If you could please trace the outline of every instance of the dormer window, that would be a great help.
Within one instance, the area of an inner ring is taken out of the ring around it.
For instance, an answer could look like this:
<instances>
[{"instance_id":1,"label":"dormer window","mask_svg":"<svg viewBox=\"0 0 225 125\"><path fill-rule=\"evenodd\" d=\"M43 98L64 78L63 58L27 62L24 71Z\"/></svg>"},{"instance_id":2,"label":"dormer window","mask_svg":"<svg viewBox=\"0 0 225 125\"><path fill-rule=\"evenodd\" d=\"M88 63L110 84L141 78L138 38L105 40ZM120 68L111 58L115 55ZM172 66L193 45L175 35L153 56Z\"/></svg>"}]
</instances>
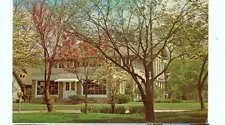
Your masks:
<instances>
[{"instance_id":1,"label":"dormer window","mask_svg":"<svg viewBox=\"0 0 225 125\"><path fill-rule=\"evenodd\" d=\"M25 74L20 74L19 77L21 78L25 78Z\"/></svg>"}]
</instances>

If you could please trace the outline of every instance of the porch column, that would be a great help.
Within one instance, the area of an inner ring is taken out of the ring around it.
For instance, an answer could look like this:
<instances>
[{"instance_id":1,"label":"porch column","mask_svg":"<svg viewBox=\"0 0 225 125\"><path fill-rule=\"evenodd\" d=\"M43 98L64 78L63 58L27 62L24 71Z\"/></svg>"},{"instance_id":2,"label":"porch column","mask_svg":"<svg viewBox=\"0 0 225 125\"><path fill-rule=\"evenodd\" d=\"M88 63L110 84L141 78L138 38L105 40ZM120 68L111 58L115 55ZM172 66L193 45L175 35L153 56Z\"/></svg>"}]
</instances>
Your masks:
<instances>
[{"instance_id":1,"label":"porch column","mask_svg":"<svg viewBox=\"0 0 225 125\"><path fill-rule=\"evenodd\" d=\"M34 80L32 80L32 83L31 92L32 90L31 95L31 102L35 100L35 94L37 90L36 89L36 81Z\"/></svg>"}]
</instances>

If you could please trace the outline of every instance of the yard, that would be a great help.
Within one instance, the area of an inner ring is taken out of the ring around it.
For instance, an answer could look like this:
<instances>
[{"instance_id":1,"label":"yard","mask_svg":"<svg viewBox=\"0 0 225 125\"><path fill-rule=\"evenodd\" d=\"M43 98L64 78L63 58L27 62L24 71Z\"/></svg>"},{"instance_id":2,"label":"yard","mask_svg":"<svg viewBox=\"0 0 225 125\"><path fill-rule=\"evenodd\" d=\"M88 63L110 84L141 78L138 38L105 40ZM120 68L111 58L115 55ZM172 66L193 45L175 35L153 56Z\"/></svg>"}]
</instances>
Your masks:
<instances>
[{"instance_id":1,"label":"yard","mask_svg":"<svg viewBox=\"0 0 225 125\"><path fill-rule=\"evenodd\" d=\"M91 112L91 110L99 110L105 107L109 109L110 111L110 105L108 104L88 104L88 105L90 112L87 114L82 114L84 113L79 114L71 113L61 113L57 112L51 113L42 112L25 114L23 113L13 113L13 122L16 123L97 123L95 122L102 123L140 123L144 122L144 113L140 112L139 113L125 114L117 114L103 113L99 113ZM192 111L178 112L157 112L155 113L156 123L203 123L206 121L207 117L207 111L199 111L198 109L200 108L199 103L156 103L155 106L155 110L175 110L175 109L179 110L183 109L190 110ZM21 106L21 110L24 111L31 110L46 111L46 106L45 104L41 104L23 103ZM84 104L81 104L77 105L55 105L55 109L58 110L73 110L78 109L76 110L82 109L83 105ZM126 108L137 107L141 108L144 105L140 102L130 102L126 104L117 104L117 107L124 107ZM17 111L18 109L18 104L14 103L13 106L13 111ZM207 108L207 103L206 106Z\"/></svg>"},{"instance_id":2,"label":"yard","mask_svg":"<svg viewBox=\"0 0 225 125\"><path fill-rule=\"evenodd\" d=\"M17 114L13 114L13 122L16 123L140 123L144 122L144 114L141 113L137 114L113 114L95 113L83 114L63 113L33 113L28 115L15 113ZM184 112L164 113L155 113L156 123L205 123L207 116L207 111L193 111L189 112Z\"/></svg>"},{"instance_id":3,"label":"yard","mask_svg":"<svg viewBox=\"0 0 225 125\"><path fill-rule=\"evenodd\" d=\"M171 110L176 109L184 109L195 110L200 109L200 104L197 102L193 102L189 103L155 103L155 110L160 110L167 109ZM26 103L22 103L21 106L21 110L47 110L45 104L40 104ZM83 104L80 104L76 105L55 105L55 109L58 110L70 110L81 109L83 106ZM139 106L143 106L143 103L141 102L130 102L126 104L118 104L115 106L134 107ZM104 106L108 107L111 105L107 104L88 104L88 107L100 107ZM18 103L13 103L13 111L17 111L19 106L18 107ZM206 107L207 109L207 105L208 106L206 102Z\"/></svg>"}]
</instances>

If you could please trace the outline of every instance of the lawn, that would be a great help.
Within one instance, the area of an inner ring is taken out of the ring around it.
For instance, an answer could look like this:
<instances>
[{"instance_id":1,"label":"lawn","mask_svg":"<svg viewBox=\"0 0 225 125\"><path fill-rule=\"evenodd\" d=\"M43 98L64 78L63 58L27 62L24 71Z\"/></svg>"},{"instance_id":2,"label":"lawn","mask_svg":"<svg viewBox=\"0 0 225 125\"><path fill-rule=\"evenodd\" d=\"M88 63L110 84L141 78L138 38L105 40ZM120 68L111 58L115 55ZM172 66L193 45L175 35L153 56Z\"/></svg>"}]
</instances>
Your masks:
<instances>
[{"instance_id":1,"label":"lawn","mask_svg":"<svg viewBox=\"0 0 225 125\"><path fill-rule=\"evenodd\" d=\"M83 114L63 113L32 113L28 115L26 114L13 113L13 123L143 123L144 121L144 114L113 114L95 113ZM206 121L207 115L207 111L192 111L190 112L183 112L163 113L155 113L155 117L156 119L155 123L203 123Z\"/></svg>"},{"instance_id":2,"label":"lawn","mask_svg":"<svg viewBox=\"0 0 225 125\"><path fill-rule=\"evenodd\" d=\"M155 105L154 105L156 110L165 109L189 109L193 110L200 109L200 104L196 102L197 103L191 102L193 103L155 103ZM44 104L38 104L26 103L22 103L21 106L21 110L46 110L46 105ZM77 109L81 109L83 106L83 104L79 104L77 105L55 105L55 109L58 110L64 110ZM141 102L130 102L126 104L117 104L117 106L131 107L136 106L143 106L143 103ZM88 104L88 107L95 107L110 106L109 104ZM18 109L18 103L14 103L13 106L13 111L17 111ZM206 102L206 106L207 108L207 104Z\"/></svg>"}]
</instances>

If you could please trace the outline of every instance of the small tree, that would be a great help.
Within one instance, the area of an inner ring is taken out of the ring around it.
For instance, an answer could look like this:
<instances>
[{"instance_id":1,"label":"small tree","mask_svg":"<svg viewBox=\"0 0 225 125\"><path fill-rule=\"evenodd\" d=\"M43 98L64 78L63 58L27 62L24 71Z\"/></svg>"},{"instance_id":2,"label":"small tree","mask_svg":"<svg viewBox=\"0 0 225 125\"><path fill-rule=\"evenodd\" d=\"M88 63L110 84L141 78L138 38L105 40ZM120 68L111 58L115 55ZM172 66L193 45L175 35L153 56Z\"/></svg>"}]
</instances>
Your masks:
<instances>
[{"instance_id":1,"label":"small tree","mask_svg":"<svg viewBox=\"0 0 225 125\"><path fill-rule=\"evenodd\" d=\"M53 5L51 4L47 4L46 0L42 0L44 1L35 2L33 3L32 14L32 20L35 26L35 31L38 35L39 40L38 42L41 47L43 51L44 69L44 80L45 84L44 89L44 96L45 102L47 106L48 112L52 112L53 110L53 100L50 95L49 90L51 74L52 74L52 69L57 52L60 50L60 46L65 39L67 35L63 30L64 26L63 20L64 22L68 19L66 15L65 14L65 9L64 7L60 8L58 8L59 4L57 1Z\"/></svg>"},{"instance_id":2,"label":"small tree","mask_svg":"<svg viewBox=\"0 0 225 125\"><path fill-rule=\"evenodd\" d=\"M61 64L65 65L64 68L64 70L75 74L78 79L81 83L83 87L85 96L85 111L83 112L87 113L88 111L88 106L87 108L88 101L88 97L87 99L88 93L88 85L90 84L92 77L97 69L105 62L105 59L101 56L100 56L98 51L85 42L80 42L82 41L77 40L70 35L67 37L73 39L71 40L65 41L61 47L61 50L58 52L57 57L57 58Z\"/></svg>"},{"instance_id":3,"label":"small tree","mask_svg":"<svg viewBox=\"0 0 225 125\"><path fill-rule=\"evenodd\" d=\"M125 71L121 71L121 69L117 67L112 63L108 63L103 67L104 69L104 71L96 75L97 79L101 81L106 81L107 85L106 83L108 93L107 93L110 99L110 101L112 113L115 113L115 106L117 101L117 97L120 95L124 88L125 91L126 82L128 75Z\"/></svg>"}]
</instances>

